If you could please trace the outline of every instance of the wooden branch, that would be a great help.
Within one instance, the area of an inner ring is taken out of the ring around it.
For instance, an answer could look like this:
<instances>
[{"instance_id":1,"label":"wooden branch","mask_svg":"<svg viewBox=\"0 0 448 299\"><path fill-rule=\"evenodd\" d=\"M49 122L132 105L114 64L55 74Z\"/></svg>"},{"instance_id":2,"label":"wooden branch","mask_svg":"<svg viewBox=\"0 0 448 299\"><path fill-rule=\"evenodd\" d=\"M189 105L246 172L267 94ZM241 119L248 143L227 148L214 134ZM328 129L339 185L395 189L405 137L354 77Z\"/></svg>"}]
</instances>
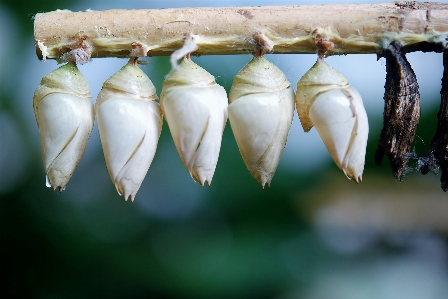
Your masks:
<instances>
[{"instance_id":1,"label":"wooden branch","mask_svg":"<svg viewBox=\"0 0 448 299\"><path fill-rule=\"evenodd\" d=\"M378 53L393 40L401 40L404 52L417 51L441 51L445 46L448 33L448 4L440 3L421 3L412 1L386 4L320 5L208 8L192 8L141 10L117 10L74 12L63 10L45 13L40 13L35 16L34 31L37 55L41 59L49 58L60 59L61 55L76 47L82 41L89 45L92 57L129 57L133 42L139 42L146 47L148 56L169 55L182 46L184 35L191 33L199 37L195 40L199 49L193 53L198 55L217 54L237 54L254 52L257 45L256 35L262 34L271 44L273 53L317 53L316 37L321 37L332 43L333 47L328 50L327 55L354 53Z\"/></svg>"}]
</instances>

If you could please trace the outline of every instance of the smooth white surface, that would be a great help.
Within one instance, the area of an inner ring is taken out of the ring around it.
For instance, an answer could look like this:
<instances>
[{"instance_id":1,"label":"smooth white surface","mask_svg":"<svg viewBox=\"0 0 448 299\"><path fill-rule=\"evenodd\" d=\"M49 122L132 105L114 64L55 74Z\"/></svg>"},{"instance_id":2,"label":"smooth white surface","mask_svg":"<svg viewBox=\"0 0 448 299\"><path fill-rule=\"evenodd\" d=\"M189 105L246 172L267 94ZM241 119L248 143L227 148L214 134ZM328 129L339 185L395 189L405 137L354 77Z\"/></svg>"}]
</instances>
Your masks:
<instances>
[{"instance_id":1,"label":"smooth white surface","mask_svg":"<svg viewBox=\"0 0 448 299\"><path fill-rule=\"evenodd\" d=\"M341 89L334 89L323 93L317 97L310 107L309 115L314 124L314 125L338 167L341 168L345 156L350 143L351 136L355 123L356 117L350 107L349 100L342 92Z\"/></svg>"},{"instance_id":2,"label":"smooth white surface","mask_svg":"<svg viewBox=\"0 0 448 299\"><path fill-rule=\"evenodd\" d=\"M311 105L309 113L310 118L333 159L337 165L348 177L358 182L362 180L362 175L364 168L366 148L369 129L367 117L360 95L353 87L343 89L337 88L319 94Z\"/></svg>"},{"instance_id":3,"label":"smooth white surface","mask_svg":"<svg viewBox=\"0 0 448 299\"><path fill-rule=\"evenodd\" d=\"M100 137L103 148L105 159L110 176L116 187L119 194L124 196L126 201L130 195L132 202L149 168L155 154L159 137L161 130L161 119L158 103L138 100L117 96L119 97L107 99L97 107L97 119Z\"/></svg>"},{"instance_id":4,"label":"smooth white surface","mask_svg":"<svg viewBox=\"0 0 448 299\"><path fill-rule=\"evenodd\" d=\"M36 116L39 125L41 145L41 151L44 162L45 170L48 176L48 180L54 189L58 187L64 188L70 179L80 160L85 150L88 138L92 130L94 117L93 112L93 105L90 98L80 98L70 94L52 93L43 98L39 105Z\"/></svg>"},{"instance_id":5,"label":"smooth white surface","mask_svg":"<svg viewBox=\"0 0 448 299\"><path fill-rule=\"evenodd\" d=\"M230 104L228 109L229 113L229 121L240 152L247 167L256 180L260 183L263 188L266 183L269 185L274 174L284 148L293 116L294 110L294 93L292 87L281 91L250 94L239 98Z\"/></svg>"},{"instance_id":6,"label":"smooth white surface","mask_svg":"<svg viewBox=\"0 0 448 299\"><path fill-rule=\"evenodd\" d=\"M161 105L165 115L177 150L184 166L194 179L202 185L206 182L210 185L216 166L218 160L221 144L222 134L227 118L227 96L224 88L218 85L212 85L203 87L179 86L172 88L161 96Z\"/></svg>"}]
</instances>

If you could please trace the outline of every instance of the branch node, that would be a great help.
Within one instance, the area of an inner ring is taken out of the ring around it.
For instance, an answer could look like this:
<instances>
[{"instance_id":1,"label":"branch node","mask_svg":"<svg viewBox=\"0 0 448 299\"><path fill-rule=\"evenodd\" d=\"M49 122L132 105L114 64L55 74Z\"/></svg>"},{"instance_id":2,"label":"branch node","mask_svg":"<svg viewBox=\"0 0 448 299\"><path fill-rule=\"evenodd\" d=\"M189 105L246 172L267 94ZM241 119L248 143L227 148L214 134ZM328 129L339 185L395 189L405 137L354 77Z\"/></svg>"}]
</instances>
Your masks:
<instances>
[{"instance_id":1,"label":"branch node","mask_svg":"<svg viewBox=\"0 0 448 299\"><path fill-rule=\"evenodd\" d=\"M148 48L148 47L141 42L139 41L135 41L131 43L132 49L130 53L130 57L143 57L147 56Z\"/></svg>"},{"instance_id":2,"label":"branch node","mask_svg":"<svg viewBox=\"0 0 448 299\"><path fill-rule=\"evenodd\" d=\"M76 41L66 46L71 50L65 53L60 56L60 60L74 64L80 64L82 65L89 62L91 59L92 48L88 42L86 36L80 36Z\"/></svg>"},{"instance_id":3,"label":"branch node","mask_svg":"<svg viewBox=\"0 0 448 299\"><path fill-rule=\"evenodd\" d=\"M148 50L148 46L138 41L135 41L131 43L132 51L131 49L129 63L135 65L139 64L142 65L146 65L150 63L148 61L138 60L139 57L146 57L147 55Z\"/></svg>"},{"instance_id":4,"label":"branch node","mask_svg":"<svg viewBox=\"0 0 448 299\"><path fill-rule=\"evenodd\" d=\"M416 1L396 1L395 4L399 9L409 9L413 10L415 9L419 9L419 3Z\"/></svg>"},{"instance_id":5,"label":"branch node","mask_svg":"<svg viewBox=\"0 0 448 299\"><path fill-rule=\"evenodd\" d=\"M317 49L317 53L320 59L321 58L322 59L328 51L332 50L334 46L334 43L330 41L330 40L326 33L320 28L316 28L313 32L312 34L314 38L314 43Z\"/></svg>"},{"instance_id":6,"label":"branch node","mask_svg":"<svg viewBox=\"0 0 448 299\"><path fill-rule=\"evenodd\" d=\"M255 44L256 49L253 55L258 58L262 56L267 52L272 52L274 48L274 44L272 40L271 40L263 33L257 33L252 37L251 42Z\"/></svg>"}]
</instances>

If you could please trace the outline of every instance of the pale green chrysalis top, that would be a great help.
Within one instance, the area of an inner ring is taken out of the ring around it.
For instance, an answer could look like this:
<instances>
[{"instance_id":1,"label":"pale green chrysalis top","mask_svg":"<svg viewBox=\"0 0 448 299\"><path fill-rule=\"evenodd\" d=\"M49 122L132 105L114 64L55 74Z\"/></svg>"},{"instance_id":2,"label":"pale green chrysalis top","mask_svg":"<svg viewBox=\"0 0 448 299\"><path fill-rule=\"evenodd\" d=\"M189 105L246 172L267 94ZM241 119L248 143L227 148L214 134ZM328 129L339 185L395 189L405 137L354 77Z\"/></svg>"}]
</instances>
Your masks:
<instances>
[{"instance_id":1,"label":"pale green chrysalis top","mask_svg":"<svg viewBox=\"0 0 448 299\"><path fill-rule=\"evenodd\" d=\"M60 93L71 94L81 98L91 98L90 90L87 82L84 77L79 70L77 66L69 63L67 63L47 75L48 76L43 77L40 84L37 88L34 94L33 103L36 107L42 99L49 94L54 93Z\"/></svg>"},{"instance_id":2,"label":"pale green chrysalis top","mask_svg":"<svg viewBox=\"0 0 448 299\"><path fill-rule=\"evenodd\" d=\"M332 67L327 64L323 59L318 59L311 69L306 72L299 81L296 88L300 88L301 86L320 85L331 85L344 86L349 85L347 79L338 71Z\"/></svg>"},{"instance_id":3,"label":"pale green chrysalis top","mask_svg":"<svg viewBox=\"0 0 448 299\"><path fill-rule=\"evenodd\" d=\"M163 83L163 89L165 89L179 85L186 86L186 85L193 86L201 86L216 85L215 77L208 72L204 69L188 58L183 58L179 65L179 68L170 72L167 76Z\"/></svg>"},{"instance_id":4,"label":"pale green chrysalis top","mask_svg":"<svg viewBox=\"0 0 448 299\"><path fill-rule=\"evenodd\" d=\"M297 84L296 101L296 106L302 126L305 132L307 132L314 126L308 116L310 107L318 95L326 91L336 88L348 88L350 85L345 77L338 71L330 66L322 59L318 59L311 69L304 74Z\"/></svg>"},{"instance_id":5,"label":"pale green chrysalis top","mask_svg":"<svg viewBox=\"0 0 448 299\"><path fill-rule=\"evenodd\" d=\"M290 87L290 83L286 78L285 74L276 66L263 57L254 57L235 77L230 91L229 98L230 103L243 96L249 94L281 91Z\"/></svg>"},{"instance_id":6,"label":"pale green chrysalis top","mask_svg":"<svg viewBox=\"0 0 448 299\"><path fill-rule=\"evenodd\" d=\"M129 97L145 101L157 101L158 99L155 86L145 73L134 63L130 62L125 65L121 69L106 80L98 97L97 101L97 105L111 97L115 97L122 93L124 97Z\"/></svg>"}]
</instances>

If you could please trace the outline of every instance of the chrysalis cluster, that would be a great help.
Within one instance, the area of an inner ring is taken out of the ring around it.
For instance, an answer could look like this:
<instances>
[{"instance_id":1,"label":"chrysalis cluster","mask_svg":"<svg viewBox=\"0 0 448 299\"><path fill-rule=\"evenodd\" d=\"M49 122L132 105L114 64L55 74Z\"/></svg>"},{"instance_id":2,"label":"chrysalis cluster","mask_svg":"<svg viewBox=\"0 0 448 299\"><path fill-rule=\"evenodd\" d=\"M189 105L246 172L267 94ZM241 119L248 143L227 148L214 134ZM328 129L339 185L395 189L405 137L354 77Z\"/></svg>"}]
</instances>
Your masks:
<instances>
[{"instance_id":1,"label":"chrysalis cluster","mask_svg":"<svg viewBox=\"0 0 448 299\"><path fill-rule=\"evenodd\" d=\"M367 116L361 97L357 90L351 86L342 74L330 66L320 57L312 68L301 78L297 85L296 100L297 109L303 129L307 133L314 125L334 161L349 179L353 179L358 183L362 181L369 128Z\"/></svg>"},{"instance_id":2,"label":"chrysalis cluster","mask_svg":"<svg viewBox=\"0 0 448 299\"><path fill-rule=\"evenodd\" d=\"M229 119L239 150L248 169L252 175L264 189L265 184L270 185L286 143L287 137L292 121L294 110L294 92L286 78L283 72L262 56L253 58L235 77L229 96L230 104L228 108L229 114Z\"/></svg>"},{"instance_id":3,"label":"chrysalis cluster","mask_svg":"<svg viewBox=\"0 0 448 299\"><path fill-rule=\"evenodd\" d=\"M47 177L47 186L55 189L64 190L68 182L72 176L85 150L87 142L93 127L94 114L89 87L85 79L75 64L68 63L44 77L34 94L33 103L35 115L40 134L41 151L45 170Z\"/></svg>"},{"instance_id":4,"label":"chrysalis cluster","mask_svg":"<svg viewBox=\"0 0 448 299\"><path fill-rule=\"evenodd\" d=\"M76 65L90 62L93 48L86 36L78 36L66 45L58 59L68 63L44 77L35 92L33 100L34 111L40 134L41 149L48 187L62 191L72 176L85 150L96 112L100 137L108 172L119 194L133 201L154 158L162 127L163 115L167 121L176 149L184 166L194 180L203 186L212 182L219 156L223 132L228 118L241 155L248 170L262 188L270 185L285 147L295 108L305 133L315 127L335 163L347 177L358 183L362 181L369 130L368 118L360 94L341 73L324 62L324 56L340 52L340 40L334 40L335 34L329 30L318 27L309 33L319 59L299 80L295 94L283 72L265 58L263 54L278 51L277 44L266 31L256 32L246 40L252 49L254 57L235 77L228 98L225 89L217 84L213 76L190 59L191 54L208 53L202 47L210 42L207 37L188 32L183 33L183 46L172 52L170 60L172 69L164 80L159 102L154 85L137 65L137 57L147 56L150 47L137 39L120 50L121 55L128 50L131 58L127 64L104 83L94 110L88 85ZM416 76L404 53L417 50L443 52L444 70L437 127L427 156L418 158L418 168L424 174L441 169L441 186L444 191L448 190L448 49L446 34L427 35L417 43L402 43L385 36L376 46L384 48L380 56L386 58L386 79L384 99L384 122L375 156L375 162L380 165L384 156L389 158L394 176L399 182L409 169L407 160L418 157L411 149L420 117L420 94ZM48 54L42 42L36 41L44 57Z\"/></svg>"},{"instance_id":5,"label":"chrysalis cluster","mask_svg":"<svg viewBox=\"0 0 448 299\"><path fill-rule=\"evenodd\" d=\"M227 94L223 87L217 84L214 77L205 70L193 62L189 57L184 57L178 68L169 73L164 82L160 98L161 108L168 124L178 153L184 166L194 180L202 185L206 182L210 185L216 168L220 150L223 131L227 120Z\"/></svg>"},{"instance_id":6,"label":"chrysalis cluster","mask_svg":"<svg viewBox=\"0 0 448 299\"><path fill-rule=\"evenodd\" d=\"M386 70L387 72L384 99L385 103L383 128L381 132L379 143L375 156L375 162L380 165L385 154L389 159L391 164L393 174L396 180L401 180L408 161L408 153L410 153L420 116L420 99L419 88L415 74L401 49L401 44L395 40L382 52L386 59Z\"/></svg>"},{"instance_id":7,"label":"chrysalis cluster","mask_svg":"<svg viewBox=\"0 0 448 299\"><path fill-rule=\"evenodd\" d=\"M149 168L155 154L162 126L162 117L157 100L156 89L150 80L136 64L136 59L131 58L130 62L107 80L103 85L96 102L96 110L98 126L108 172L119 194L124 196L125 200L129 198L133 201Z\"/></svg>"}]
</instances>

